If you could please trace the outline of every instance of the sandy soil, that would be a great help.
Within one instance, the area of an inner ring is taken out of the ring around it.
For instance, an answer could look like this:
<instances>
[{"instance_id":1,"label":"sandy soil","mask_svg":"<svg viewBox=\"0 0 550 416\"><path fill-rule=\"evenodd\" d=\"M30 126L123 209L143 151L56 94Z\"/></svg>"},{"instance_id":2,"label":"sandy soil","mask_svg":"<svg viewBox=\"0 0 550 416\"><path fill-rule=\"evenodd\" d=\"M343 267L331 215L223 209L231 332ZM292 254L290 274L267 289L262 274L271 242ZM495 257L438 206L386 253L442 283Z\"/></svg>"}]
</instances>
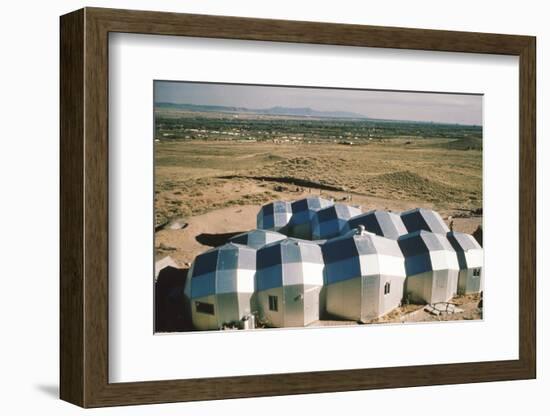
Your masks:
<instances>
[{"instance_id":1,"label":"sandy soil","mask_svg":"<svg viewBox=\"0 0 550 416\"><path fill-rule=\"evenodd\" d=\"M256 143L252 144L220 142L163 142L155 144L155 214L156 218L155 249L156 261L169 255L185 273L197 255L209 249L223 244L232 236L256 228L256 214L263 205L274 200L293 200L316 195L339 202L362 207L363 213L374 208L398 212L417 207L431 208L439 212L447 223L452 224L454 230L472 234L482 224L481 207L481 152L444 149L432 146L432 142L428 140L415 146L405 146L397 139L390 142L354 148L331 144L291 144ZM476 299L456 298L455 303L466 305L463 314L435 317L422 311L420 305L407 305L372 323L411 322L437 320L476 319ZM319 322L320 326L357 324L353 322L327 320Z\"/></svg>"},{"instance_id":2,"label":"sandy soil","mask_svg":"<svg viewBox=\"0 0 550 416\"><path fill-rule=\"evenodd\" d=\"M196 256L210 248L223 244L232 236L256 228L256 216L262 204L250 205L234 206L215 210L204 214L191 217L189 219L183 218L174 222L187 225L181 229L170 229L169 226L155 233L156 261L166 256L171 256L181 268L187 268ZM383 200L373 198L357 197L351 203L360 204L364 211L380 207L385 209L390 205L396 212L417 206L413 202L407 201L399 202ZM482 218L478 216L465 218L452 218L454 225L454 230L472 234L481 223ZM301 193L292 195L296 199L309 195L309 193ZM443 218L450 224L449 214L442 211Z\"/></svg>"},{"instance_id":3,"label":"sandy soil","mask_svg":"<svg viewBox=\"0 0 550 416\"><path fill-rule=\"evenodd\" d=\"M398 138L389 142L355 148L331 144L287 144L259 143L249 144L225 142L162 142L155 145L155 209L157 232L155 236L156 260L171 255L182 268L191 262L196 255L211 247L223 244L231 235L255 228L257 212L263 204L276 200L295 200L306 196L319 195L336 201L360 206L365 211L376 209L399 211L420 207L436 209L458 231L473 233L482 221L482 217L474 214L481 206L481 152L453 150L427 146L431 141L415 146L404 146ZM175 221L185 228L170 227Z\"/></svg>"},{"instance_id":4,"label":"sandy soil","mask_svg":"<svg viewBox=\"0 0 550 416\"><path fill-rule=\"evenodd\" d=\"M225 243L231 236L256 228L256 216L263 203L236 205L213 210L204 214L180 218L171 221L167 226L155 233L156 260L169 255L183 268L188 267L196 256L208 249ZM396 200L332 191L331 192L308 188L283 186L276 182L265 181L259 185L252 181L244 181L239 185L231 183L215 192L208 190L211 200L229 200L234 193L235 188L239 187L245 194L259 188L269 188L278 189L276 199L294 200L313 195L319 195L349 204L361 206L364 212L373 209L382 209L396 211L402 211L420 206L436 208L424 201ZM454 230L472 234L482 222L482 216L455 217L463 213L452 209L438 210L448 225L452 220ZM171 229L170 224L186 225L180 229Z\"/></svg>"},{"instance_id":5,"label":"sandy soil","mask_svg":"<svg viewBox=\"0 0 550 416\"><path fill-rule=\"evenodd\" d=\"M256 224L256 215L259 208L258 204L224 208L193 217L188 220L183 219L182 223L187 224L184 229L166 229L158 231L155 236L157 251L157 259L169 255L183 268L187 268L196 256L208 249L222 244L233 235L255 228Z\"/></svg>"},{"instance_id":6,"label":"sandy soil","mask_svg":"<svg viewBox=\"0 0 550 416\"><path fill-rule=\"evenodd\" d=\"M170 230L170 226L155 233L156 260L169 256L173 258L180 267L187 268L196 256L212 247L222 245L232 236L256 228L256 216L262 204L255 205L240 205L219 209L200 215L195 216L188 219L184 218L171 222L175 224L181 224L184 228ZM481 217L470 217L468 218L454 218L454 230L472 234L481 223ZM368 202L363 200L366 198L358 198L352 203L367 202L366 204L361 204L365 211L372 209L389 205L390 201L377 201L373 198L368 198ZM415 206L413 202L402 202L400 210L411 208ZM296 199L310 194L305 194L293 195ZM443 213L448 224L451 220Z\"/></svg>"},{"instance_id":7,"label":"sandy soil","mask_svg":"<svg viewBox=\"0 0 550 416\"><path fill-rule=\"evenodd\" d=\"M424 305L406 305L394 310L385 316L371 322L372 323L394 323L401 322L406 323L432 321L476 320L482 318L482 311L478 306L480 299L480 293L453 297L449 302L452 303L462 310L463 312L451 314L442 314L438 316L430 314L424 310Z\"/></svg>"},{"instance_id":8,"label":"sandy soil","mask_svg":"<svg viewBox=\"0 0 550 416\"><path fill-rule=\"evenodd\" d=\"M425 305L410 304L395 309L388 314L384 316L366 323L369 324L413 323L422 322L456 321L461 320L478 320L482 318L482 310L478 306L480 298L480 294L471 294L469 295L457 296L448 301L464 311L453 314L443 314L436 316L424 311ZM322 320L312 323L307 327L347 326L360 324L356 322L347 320Z\"/></svg>"}]
</instances>

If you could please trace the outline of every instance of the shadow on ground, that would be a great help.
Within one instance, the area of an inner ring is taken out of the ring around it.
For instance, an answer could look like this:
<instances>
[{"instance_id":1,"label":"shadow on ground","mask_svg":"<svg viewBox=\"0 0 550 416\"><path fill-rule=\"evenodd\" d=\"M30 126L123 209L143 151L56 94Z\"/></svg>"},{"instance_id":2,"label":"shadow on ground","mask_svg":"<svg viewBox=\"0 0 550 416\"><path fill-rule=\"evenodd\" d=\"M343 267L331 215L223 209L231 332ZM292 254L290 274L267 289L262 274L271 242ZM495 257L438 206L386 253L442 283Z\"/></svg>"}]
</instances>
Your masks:
<instances>
[{"instance_id":1,"label":"shadow on ground","mask_svg":"<svg viewBox=\"0 0 550 416\"><path fill-rule=\"evenodd\" d=\"M188 269L181 269L169 266L161 270L155 283L155 332L176 332L187 331L192 329L190 320L185 315L184 290Z\"/></svg>"},{"instance_id":2,"label":"shadow on ground","mask_svg":"<svg viewBox=\"0 0 550 416\"><path fill-rule=\"evenodd\" d=\"M46 395L51 397L52 398L58 399L59 397L59 386L57 385L51 385L41 384L35 386L36 390L37 390Z\"/></svg>"},{"instance_id":3,"label":"shadow on ground","mask_svg":"<svg viewBox=\"0 0 550 416\"><path fill-rule=\"evenodd\" d=\"M204 245L212 247L217 247L227 243L229 239L239 234L243 233L243 231L238 231L240 232L222 233L217 234L203 233L196 236L196 241Z\"/></svg>"}]
</instances>

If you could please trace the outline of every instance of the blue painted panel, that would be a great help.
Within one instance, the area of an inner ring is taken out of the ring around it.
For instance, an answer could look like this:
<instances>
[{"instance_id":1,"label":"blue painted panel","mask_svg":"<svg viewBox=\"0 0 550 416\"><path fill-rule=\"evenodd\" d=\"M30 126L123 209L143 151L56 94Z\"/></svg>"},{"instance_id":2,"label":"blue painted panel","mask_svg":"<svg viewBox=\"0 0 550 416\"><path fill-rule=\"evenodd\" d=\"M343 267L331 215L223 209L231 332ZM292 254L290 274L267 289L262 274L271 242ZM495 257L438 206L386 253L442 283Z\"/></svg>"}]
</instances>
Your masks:
<instances>
[{"instance_id":1,"label":"blue painted panel","mask_svg":"<svg viewBox=\"0 0 550 416\"><path fill-rule=\"evenodd\" d=\"M219 250L218 261L218 270L233 270L238 268L238 262L239 248L223 248Z\"/></svg>"},{"instance_id":2,"label":"blue painted panel","mask_svg":"<svg viewBox=\"0 0 550 416\"><path fill-rule=\"evenodd\" d=\"M279 264L274 266L262 269L257 271L256 276L256 285L257 291L260 291L282 286L282 268L281 264Z\"/></svg>"},{"instance_id":3,"label":"blue painted panel","mask_svg":"<svg viewBox=\"0 0 550 416\"><path fill-rule=\"evenodd\" d=\"M334 263L352 257L356 257L358 254L357 248L353 237L348 238L344 238L338 239L332 241L328 241L323 245L322 249L324 260L326 264L330 263Z\"/></svg>"},{"instance_id":4,"label":"blue painted panel","mask_svg":"<svg viewBox=\"0 0 550 416\"><path fill-rule=\"evenodd\" d=\"M198 276L206 274L215 271L217 267L217 262L219 250L214 250L201 254L196 257L194 264L194 275Z\"/></svg>"},{"instance_id":5,"label":"blue painted panel","mask_svg":"<svg viewBox=\"0 0 550 416\"><path fill-rule=\"evenodd\" d=\"M409 233L421 230L431 231L428 225L425 221L422 215L417 211L413 211L413 212L402 214L401 217Z\"/></svg>"},{"instance_id":6,"label":"blue painted panel","mask_svg":"<svg viewBox=\"0 0 550 416\"><path fill-rule=\"evenodd\" d=\"M298 263L302 261L301 254L301 247L298 243L288 240L280 245L282 262L285 263Z\"/></svg>"},{"instance_id":7,"label":"blue painted panel","mask_svg":"<svg viewBox=\"0 0 550 416\"><path fill-rule=\"evenodd\" d=\"M279 243L259 249L257 253L257 268L262 269L270 267L276 265L281 264L281 248Z\"/></svg>"},{"instance_id":8,"label":"blue painted panel","mask_svg":"<svg viewBox=\"0 0 550 416\"><path fill-rule=\"evenodd\" d=\"M354 257L346 260L326 264L325 269L325 276L327 284L335 283L341 281L351 279L356 277L361 276L361 272L360 261L359 257Z\"/></svg>"},{"instance_id":9,"label":"blue painted panel","mask_svg":"<svg viewBox=\"0 0 550 416\"><path fill-rule=\"evenodd\" d=\"M192 277L191 284L191 298L198 298L214 294L215 292L215 285L216 273L209 273L202 275L196 275Z\"/></svg>"},{"instance_id":10,"label":"blue painted panel","mask_svg":"<svg viewBox=\"0 0 550 416\"><path fill-rule=\"evenodd\" d=\"M428 253L422 254L405 258L405 267L407 275L410 276L422 273L433 270L432 269L431 259Z\"/></svg>"}]
</instances>

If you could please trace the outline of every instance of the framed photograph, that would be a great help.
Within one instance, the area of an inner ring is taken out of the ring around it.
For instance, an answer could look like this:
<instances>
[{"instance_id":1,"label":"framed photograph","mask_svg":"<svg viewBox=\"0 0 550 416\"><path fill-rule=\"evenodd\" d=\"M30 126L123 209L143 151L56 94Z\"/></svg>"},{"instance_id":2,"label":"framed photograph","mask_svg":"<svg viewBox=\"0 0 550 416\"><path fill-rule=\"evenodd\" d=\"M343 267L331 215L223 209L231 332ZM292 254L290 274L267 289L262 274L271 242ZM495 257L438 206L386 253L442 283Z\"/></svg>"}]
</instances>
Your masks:
<instances>
[{"instance_id":1,"label":"framed photograph","mask_svg":"<svg viewBox=\"0 0 550 416\"><path fill-rule=\"evenodd\" d=\"M61 17L61 294L61 399L85 407L92 407L525 379L536 378L535 37L91 8L84 8Z\"/></svg>"}]
</instances>

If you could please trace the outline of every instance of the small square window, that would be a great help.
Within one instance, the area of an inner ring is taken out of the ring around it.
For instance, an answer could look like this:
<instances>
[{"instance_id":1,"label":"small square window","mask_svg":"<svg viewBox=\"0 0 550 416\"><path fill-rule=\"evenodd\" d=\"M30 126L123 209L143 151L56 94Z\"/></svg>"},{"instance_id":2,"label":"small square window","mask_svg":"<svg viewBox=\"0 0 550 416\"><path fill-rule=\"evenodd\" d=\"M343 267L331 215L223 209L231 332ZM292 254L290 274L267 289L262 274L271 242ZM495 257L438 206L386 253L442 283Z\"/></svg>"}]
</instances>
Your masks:
<instances>
[{"instance_id":1,"label":"small square window","mask_svg":"<svg viewBox=\"0 0 550 416\"><path fill-rule=\"evenodd\" d=\"M201 313L212 315L214 315L214 306L213 304L204 302L196 301L195 304L196 312Z\"/></svg>"},{"instance_id":2,"label":"small square window","mask_svg":"<svg viewBox=\"0 0 550 416\"><path fill-rule=\"evenodd\" d=\"M268 299L269 303L269 310L272 311L278 311L278 297L276 296L269 295Z\"/></svg>"},{"instance_id":3,"label":"small square window","mask_svg":"<svg viewBox=\"0 0 550 416\"><path fill-rule=\"evenodd\" d=\"M391 286L390 282L386 282L384 288L384 294L386 295L390 293Z\"/></svg>"},{"instance_id":4,"label":"small square window","mask_svg":"<svg viewBox=\"0 0 550 416\"><path fill-rule=\"evenodd\" d=\"M479 268L477 268L473 270L473 277L480 277L481 269Z\"/></svg>"}]
</instances>

